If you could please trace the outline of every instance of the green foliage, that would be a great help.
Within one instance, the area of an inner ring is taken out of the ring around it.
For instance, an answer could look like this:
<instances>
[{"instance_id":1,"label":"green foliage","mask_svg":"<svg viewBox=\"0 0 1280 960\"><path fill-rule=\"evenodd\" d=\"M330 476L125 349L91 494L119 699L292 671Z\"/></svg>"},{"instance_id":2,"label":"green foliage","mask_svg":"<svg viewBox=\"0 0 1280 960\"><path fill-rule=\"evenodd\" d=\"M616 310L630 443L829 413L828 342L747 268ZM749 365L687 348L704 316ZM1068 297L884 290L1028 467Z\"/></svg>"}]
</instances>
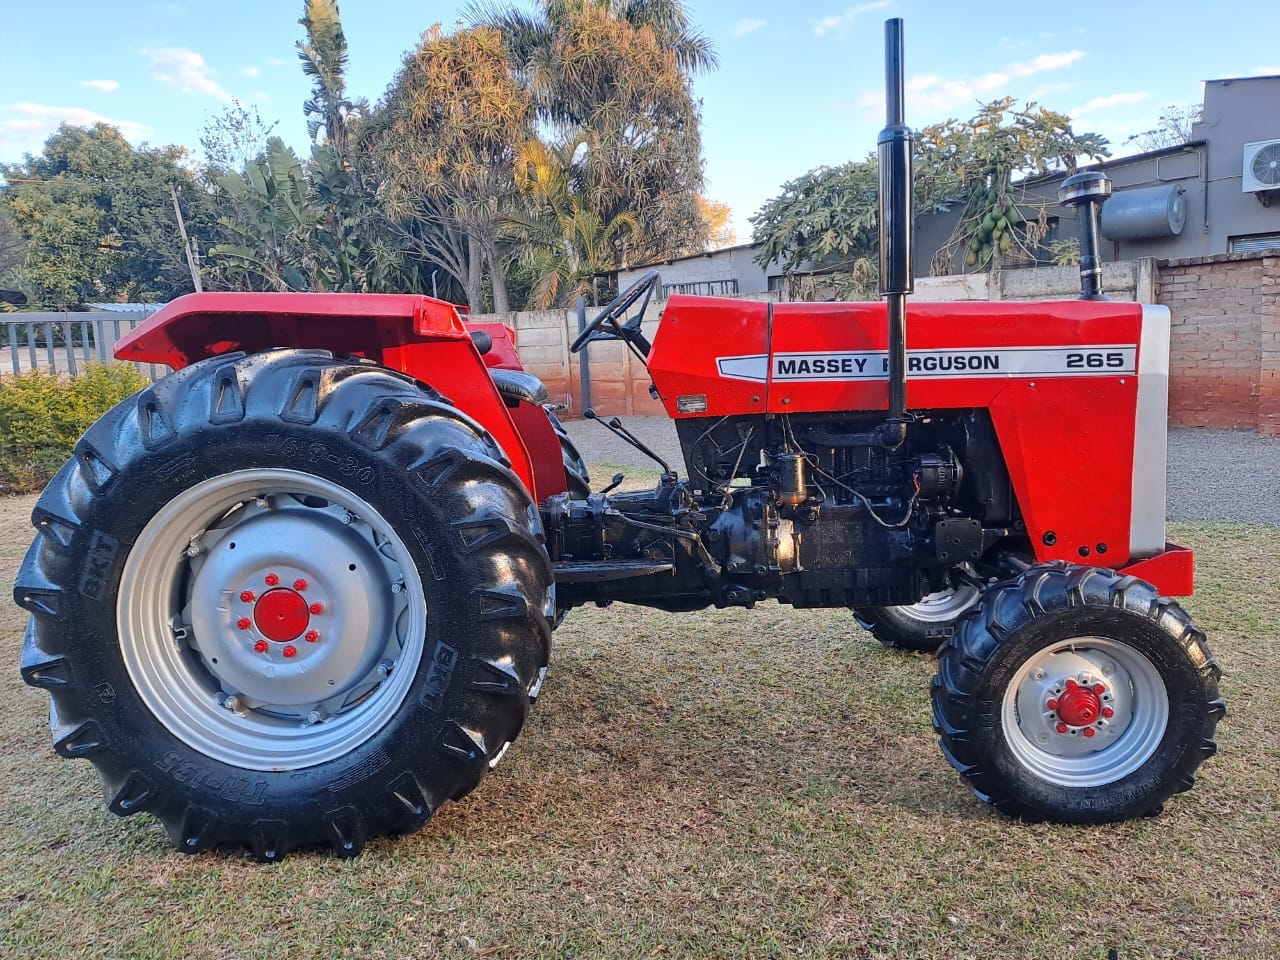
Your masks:
<instances>
[{"instance_id":1,"label":"green foliage","mask_svg":"<svg viewBox=\"0 0 1280 960\"><path fill-rule=\"evenodd\" d=\"M205 237L212 226L212 210L207 193L197 187L182 147L133 148L114 127L100 123L88 129L64 125L48 139L40 156L28 156L24 163L0 167L0 172L8 182L0 196L28 247L23 279L34 303L65 308L96 300L167 300L191 291L192 285L176 222L170 188L176 185L190 234Z\"/></svg>"},{"instance_id":2,"label":"green foliage","mask_svg":"<svg viewBox=\"0 0 1280 960\"><path fill-rule=\"evenodd\" d=\"M304 104L304 113L308 118L308 131L313 140L317 140L321 129L325 132L326 141L342 156L346 153L348 142L347 118L355 106L345 97L345 76L348 60L347 45L336 0L305 0L303 17L299 21L306 31L306 38L295 45L304 74L313 81L312 95Z\"/></svg>"},{"instance_id":3,"label":"green foliage","mask_svg":"<svg viewBox=\"0 0 1280 960\"><path fill-rule=\"evenodd\" d=\"M945 168L956 184L956 201L962 204L960 219L950 238L935 256L931 267L935 274L948 273L958 252L963 251L965 267L983 269L998 267L1006 259L1036 263L1041 257L1040 247L1048 228L1046 203L1032 199L1025 187L1025 178L1055 171L1074 172L1079 156L1099 159L1108 155L1106 140L1096 134L1074 134L1068 116L1030 103L1019 109L1011 97L982 105L977 115L963 124L952 121L926 128L921 135L931 158L920 165L936 168L945 157Z\"/></svg>"},{"instance_id":4,"label":"green foliage","mask_svg":"<svg viewBox=\"0 0 1280 960\"><path fill-rule=\"evenodd\" d=\"M756 260L763 268L777 260L786 274L792 274L806 265L811 269L852 271L856 264L869 261L878 254L878 168L874 160L869 159L833 167L820 167L784 185L779 196L769 201L751 219L755 241L762 245Z\"/></svg>"},{"instance_id":5,"label":"green foliage","mask_svg":"<svg viewBox=\"0 0 1280 960\"><path fill-rule=\"evenodd\" d=\"M82 376L70 379L38 370L0 379L0 491L12 493L38 489L71 456L76 442L88 427L109 409L146 386L148 380L131 365L120 363L99 364L93 362Z\"/></svg>"},{"instance_id":6,"label":"green foliage","mask_svg":"<svg viewBox=\"0 0 1280 960\"><path fill-rule=\"evenodd\" d=\"M264 154L273 129L277 124L264 122L256 106L247 108L235 99L207 122L200 137L200 144L205 160L205 179L209 180L225 174L245 171L249 164Z\"/></svg>"}]
</instances>

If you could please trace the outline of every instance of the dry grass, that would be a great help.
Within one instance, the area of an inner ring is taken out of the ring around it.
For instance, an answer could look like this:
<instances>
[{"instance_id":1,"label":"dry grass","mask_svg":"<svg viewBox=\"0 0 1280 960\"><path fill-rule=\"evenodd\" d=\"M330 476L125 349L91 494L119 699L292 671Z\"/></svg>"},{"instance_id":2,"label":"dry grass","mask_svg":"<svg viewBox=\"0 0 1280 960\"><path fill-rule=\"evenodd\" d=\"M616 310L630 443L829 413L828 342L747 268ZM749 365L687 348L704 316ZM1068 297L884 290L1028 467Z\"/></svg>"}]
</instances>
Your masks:
<instances>
[{"instance_id":1,"label":"dry grass","mask_svg":"<svg viewBox=\"0 0 1280 960\"><path fill-rule=\"evenodd\" d=\"M1210 634L1224 667L1231 713L1220 728L1221 754L1204 768L1201 784L1157 819L1098 829L1021 825L1002 820L972 799L940 757L926 719L930 658L885 652L839 611L799 612L780 607L672 616L623 606L575 611L558 633L553 674L522 740L480 789L413 837L375 842L354 862L304 852L268 868L232 852L190 858L171 852L158 825L144 816L120 821L103 809L90 765L57 760L48 744L45 695L22 685L16 670L23 618L12 606L0 632L0 771L0 956L77 958L436 957L1107 957L1280 957L1280 754L1272 721L1280 674L1273 571L1280 566L1280 529L1230 524L1179 525L1173 533L1201 551L1201 590L1189 606ZM28 539L29 498L0 501L0 563L9 582Z\"/></svg>"}]
</instances>

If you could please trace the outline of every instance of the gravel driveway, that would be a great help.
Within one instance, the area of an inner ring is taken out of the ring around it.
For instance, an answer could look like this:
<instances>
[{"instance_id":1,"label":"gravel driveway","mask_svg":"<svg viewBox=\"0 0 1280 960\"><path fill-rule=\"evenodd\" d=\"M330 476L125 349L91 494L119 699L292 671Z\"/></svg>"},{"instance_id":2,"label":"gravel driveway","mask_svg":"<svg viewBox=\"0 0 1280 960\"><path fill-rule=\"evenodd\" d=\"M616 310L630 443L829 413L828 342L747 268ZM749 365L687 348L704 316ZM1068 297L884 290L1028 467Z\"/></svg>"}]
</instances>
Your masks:
<instances>
[{"instance_id":1,"label":"gravel driveway","mask_svg":"<svg viewBox=\"0 0 1280 960\"><path fill-rule=\"evenodd\" d=\"M1280 475L1280 438L1262 438L1251 432L1197 428L1172 428L1169 433L1168 474L1168 517L1172 520L1205 519L1235 520L1280 526L1280 498L1275 491ZM594 422L573 420L564 425L588 464L608 463L626 467L654 468L652 462ZM673 424L663 417L623 417L626 427L683 473L683 463Z\"/></svg>"}]
</instances>

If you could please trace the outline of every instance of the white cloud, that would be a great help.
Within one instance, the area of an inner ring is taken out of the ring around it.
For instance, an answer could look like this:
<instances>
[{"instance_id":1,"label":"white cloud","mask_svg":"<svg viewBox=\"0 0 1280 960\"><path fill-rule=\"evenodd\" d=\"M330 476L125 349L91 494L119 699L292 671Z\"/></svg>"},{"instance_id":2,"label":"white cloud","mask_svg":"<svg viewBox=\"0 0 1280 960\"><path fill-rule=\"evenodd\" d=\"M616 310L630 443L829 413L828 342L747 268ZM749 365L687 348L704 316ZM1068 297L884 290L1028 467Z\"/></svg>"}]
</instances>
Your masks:
<instances>
[{"instance_id":1,"label":"white cloud","mask_svg":"<svg viewBox=\"0 0 1280 960\"><path fill-rule=\"evenodd\" d=\"M256 66L246 66L242 71L243 75L251 79L260 77L261 69Z\"/></svg>"},{"instance_id":2,"label":"white cloud","mask_svg":"<svg viewBox=\"0 0 1280 960\"><path fill-rule=\"evenodd\" d=\"M1072 108L1067 114L1073 118L1115 106L1138 103L1147 99L1149 95L1146 91L1129 93L1119 93L1095 98L1082 105Z\"/></svg>"},{"instance_id":3,"label":"white cloud","mask_svg":"<svg viewBox=\"0 0 1280 960\"><path fill-rule=\"evenodd\" d=\"M96 79L82 81L80 85L83 87L95 89L104 92L112 92L118 89L120 85L118 81L109 79Z\"/></svg>"},{"instance_id":4,"label":"white cloud","mask_svg":"<svg viewBox=\"0 0 1280 960\"><path fill-rule=\"evenodd\" d=\"M84 108L26 103L16 103L0 108L0 148L7 153L38 151L45 140L63 123L76 126L91 126L97 123L106 123L117 127L126 138L135 144L152 133L149 127L141 123L111 119Z\"/></svg>"},{"instance_id":5,"label":"white cloud","mask_svg":"<svg viewBox=\"0 0 1280 960\"><path fill-rule=\"evenodd\" d=\"M227 101L233 99L213 78L213 73L199 53L183 48L164 48L155 50L144 50L143 54L149 61L153 70L153 77L162 83L179 88L182 93L189 95L204 95Z\"/></svg>"},{"instance_id":6,"label":"white cloud","mask_svg":"<svg viewBox=\"0 0 1280 960\"><path fill-rule=\"evenodd\" d=\"M271 98L269 94L263 91L255 91L252 96L252 100L258 103L267 104L271 102Z\"/></svg>"},{"instance_id":7,"label":"white cloud","mask_svg":"<svg viewBox=\"0 0 1280 960\"><path fill-rule=\"evenodd\" d=\"M823 17L814 25L814 34L820 36L834 32L844 35L859 17L863 14L887 7L891 5L891 0L873 0L873 2L865 2L850 7L840 14Z\"/></svg>"},{"instance_id":8,"label":"white cloud","mask_svg":"<svg viewBox=\"0 0 1280 960\"><path fill-rule=\"evenodd\" d=\"M744 37L766 26L768 21L765 19L749 19L745 18L738 21L733 30L734 36L738 38Z\"/></svg>"},{"instance_id":9,"label":"white cloud","mask_svg":"<svg viewBox=\"0 0 1280 960\"><path fill-rule=\"evenodd\" d=\"M942 114L958 106L993 98L1007 89L1011 80L1061 69L1075 63L1085 56L1083 51L1075 50L1037 56L1029 61L1010 64L1002 69L971 78L949 79L930 74L918 75L908 78L905 84L906 103L913 114L920 116ZM853 101L838 106L853 107L873 112L884 110L884 91L868 91Z\"/></svg>"},{"instance_id":10,"label":"white cloud","mask_svg":"<svg viewBox=\"0 0 1280 960\"><path fill-rule=\"evenodd\" d=\"M1260 66L1253 68L1253 75L1258 76L1280 75L1280 65L1272 65L1270 66Z\"/></svg>"}]
</instances>

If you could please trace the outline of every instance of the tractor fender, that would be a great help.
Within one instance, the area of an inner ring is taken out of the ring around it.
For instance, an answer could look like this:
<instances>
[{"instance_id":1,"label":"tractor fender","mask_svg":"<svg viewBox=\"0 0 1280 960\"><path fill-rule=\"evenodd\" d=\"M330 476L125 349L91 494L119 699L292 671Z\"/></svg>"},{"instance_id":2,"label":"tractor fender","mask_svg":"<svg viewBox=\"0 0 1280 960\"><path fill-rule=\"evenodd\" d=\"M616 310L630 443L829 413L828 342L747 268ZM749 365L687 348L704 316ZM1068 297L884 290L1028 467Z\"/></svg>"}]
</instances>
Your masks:
<instances>
[{"instance_id":1,"label":"tractor fender","mask_svg":"<svg viewBox=\"0 0 1280 960\"><path fill-rule=\"evenodd\" d=\"M114 353L122 361L162 364L176 370L208 357L233 352L257 353L274 348L318 348L371 361L430 385L488 432L504 451L512 468L537 501L541 500L533 457L485 367L521 368L510 331L501 324L477 324L493 338L492 361L482 358L459 311L453 304L429 297L405 294L209 292L185 295L169 303L117 342Z\"/></svg>"}]
</instances>

